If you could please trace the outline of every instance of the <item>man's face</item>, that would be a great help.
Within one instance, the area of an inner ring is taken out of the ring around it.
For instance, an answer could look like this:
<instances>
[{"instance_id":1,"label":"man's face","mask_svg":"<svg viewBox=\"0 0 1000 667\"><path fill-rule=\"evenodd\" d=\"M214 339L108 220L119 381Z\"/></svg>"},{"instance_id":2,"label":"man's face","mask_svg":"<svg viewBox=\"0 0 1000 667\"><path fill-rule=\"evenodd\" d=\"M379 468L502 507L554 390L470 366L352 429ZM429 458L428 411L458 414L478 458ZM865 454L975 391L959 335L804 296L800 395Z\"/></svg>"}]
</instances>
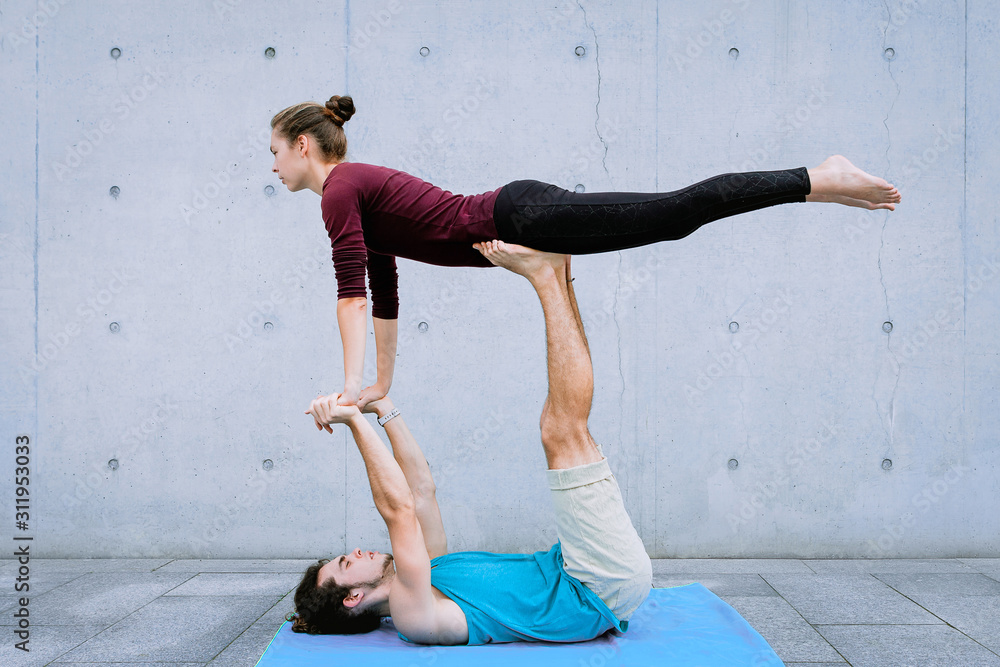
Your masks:
<instances>
[{"instance_id":1,"label":"man's face","mask_svg":"<svg viewBox=\"0 0 1000 667\"><path fill-rule=\"evenodd\" d=\"M391 554L383 554L376 551L363 551L356 549L350 553L334 558L320 569L317 585L322 586L329 577L333 577L338 584L352 588L375 588L395 573Z\"/></svg>"}]
</instances>

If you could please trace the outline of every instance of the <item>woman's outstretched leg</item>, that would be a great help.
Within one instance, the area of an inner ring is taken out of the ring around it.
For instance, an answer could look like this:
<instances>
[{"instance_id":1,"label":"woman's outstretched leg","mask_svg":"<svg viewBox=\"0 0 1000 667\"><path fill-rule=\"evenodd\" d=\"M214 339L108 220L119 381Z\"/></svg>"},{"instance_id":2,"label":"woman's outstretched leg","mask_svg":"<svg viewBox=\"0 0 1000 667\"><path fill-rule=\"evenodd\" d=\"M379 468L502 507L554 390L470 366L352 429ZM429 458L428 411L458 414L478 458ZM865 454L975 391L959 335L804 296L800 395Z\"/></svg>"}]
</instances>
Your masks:
<instances>
[{"instance_id":1,"label":"woman's outstretched leg","mask_svg":"<svg viewBox=\"0 0 1000 667\"><path fill-rule=\"evenodd\" d=\"M495 221L501 240L549 252L565 254L585 254L625 249L684 237L711 221L779 204L808 201L837 203L871 209L893 209L900 199L898 191L885 181L861 171L841 156L833 156L814 169L800 168L776 171L722 174L673 192L663 193L577 193L536 181L516 181L504 187L497 200Z\"/></svg>"}]
</instances>

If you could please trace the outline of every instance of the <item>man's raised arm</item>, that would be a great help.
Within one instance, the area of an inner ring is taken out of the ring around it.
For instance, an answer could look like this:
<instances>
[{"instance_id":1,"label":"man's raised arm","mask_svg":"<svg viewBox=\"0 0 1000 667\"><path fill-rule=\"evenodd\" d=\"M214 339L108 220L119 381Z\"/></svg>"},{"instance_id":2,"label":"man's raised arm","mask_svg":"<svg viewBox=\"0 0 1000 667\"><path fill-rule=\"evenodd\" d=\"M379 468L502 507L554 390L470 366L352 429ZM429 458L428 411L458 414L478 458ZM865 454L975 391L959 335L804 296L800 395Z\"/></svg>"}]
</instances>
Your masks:
<instances>
[{"instance_id":1,"label":"man's raised arm","mask_svg":"<svg viewBox=\"0 0 1000 667\"><path fill-rule=\"evenodd\" d=\"M415 518L414 499L402 470L379 437L355 405L337 405L338 394L316 398L305 413L312 415L318 428L325 429L332 433L331 424L342 423L349 427L364 461L376 507L388 526L394 550L396 546L393 533L393 525L407 522L409 515Z\"/></svg>"},{"instance_id":2,"label":"man's raised arm","mask_svg":"<svg viewBox=\"0 0 1000 667\"><path fill-rule=\"evenodd\" d=\"M364 461L376 507L388 528L396 574L389 595L390 608L396 627L414 641L432 644L451 644L467 642L467 630L464 625L456 630L453 612L449 614L434 596L430 578L430 560L415 508L416 504L402 469L356 405L337 405L339 394L316 398L305 413L312 415L318 428L330 430L330 424L343 423L349 427Z\"/></svg>"},{"instance_id":3,"label":"man's raised arm","mask_svg":"<svg viewBox=\"0 0 1000 667\"><path fill-rule=\"evenodd\" d=\"M447 553L447 540L436 496L436 487L428 464L420 448L401 415L390 417L383 425L392 445L393 455L403 472L415 502L415 510L420 523L428 555L431 559ZM395 408L390 398L386 397L368 404L363 412L373 412L381 419L392 414Z\"/></svg>"}]
</instances>

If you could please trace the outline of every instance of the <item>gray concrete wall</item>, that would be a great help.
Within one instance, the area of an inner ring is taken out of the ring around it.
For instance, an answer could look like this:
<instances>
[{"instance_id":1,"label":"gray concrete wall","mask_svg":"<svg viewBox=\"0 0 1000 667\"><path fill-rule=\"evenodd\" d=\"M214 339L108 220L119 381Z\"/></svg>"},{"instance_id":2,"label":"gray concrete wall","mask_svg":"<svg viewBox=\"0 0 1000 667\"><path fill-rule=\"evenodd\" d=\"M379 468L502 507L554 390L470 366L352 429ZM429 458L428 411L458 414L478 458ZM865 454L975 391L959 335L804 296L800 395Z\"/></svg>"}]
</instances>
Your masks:
<instances>
[{"instance_id":1,"label":"gray concrete wall","mask_svg":"<svg viewBox=\"0 0 1000 667\"><path fill-rule=\"evenodd\" d=\"M1000 254L994 186L998 172L996 56L1000 9L988 2L720 0L701 2L285 2L224 0L166 4L0 1L3 149L0 206L0 428L4 537L33 535L36 556L318 557L356 546L389 547L348 431L320 435L303 411L314 396L339 390L344 375L335 313L336 287L317 196L288 193L270 172L269 119L286 105L348 92L359 110L347 127L351 159L406 169L453 192L473 195L524 177L595 191L668 191L725 171L814 166L834 152L897 184L905 201L894 214L818 204L782 206L714 223L678 243L575 259L576 285L593 352L596 382L591 429L611 460L637 528L652 556L938 557L1000 555L998 411ZM546 386L542 313L527 282L501 270L437 268L400 260L400 354L392 393L433 465L452 549L536 550L556 540L536 425ZM15 438L30 437L30 521L24 532L13 524Z\"/></svg>"}]
</instances>

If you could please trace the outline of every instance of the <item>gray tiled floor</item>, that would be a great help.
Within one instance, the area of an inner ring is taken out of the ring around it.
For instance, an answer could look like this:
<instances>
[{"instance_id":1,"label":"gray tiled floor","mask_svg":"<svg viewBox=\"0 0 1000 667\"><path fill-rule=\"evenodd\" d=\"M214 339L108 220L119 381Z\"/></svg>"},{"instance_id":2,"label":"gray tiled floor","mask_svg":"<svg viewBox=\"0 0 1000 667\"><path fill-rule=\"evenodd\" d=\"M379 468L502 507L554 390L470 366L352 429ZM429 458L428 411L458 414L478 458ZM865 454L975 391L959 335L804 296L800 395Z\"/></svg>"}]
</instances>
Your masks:
<instances>
[{"instance_id":1,"label":"gray tiled floor","mask_svg":"<svg viewBox=\"0 0 1000 667\"><path fill-rule=\"evenodd\" d=\"M896 560L695 559L654 561L654 586L667 587L699 581L733 606L767 640L786 663L797 667L935 665L1000 666L1000 559L964 559ZM0 647L0 665L109 665L250 667L255 664L292 606L291 594L309 560L237 560L49 559L30 562L30 654L13 648L18 593L14 591L17 564L0 560L0 630L9 637Z\"/></svg>"}]
</instances>

